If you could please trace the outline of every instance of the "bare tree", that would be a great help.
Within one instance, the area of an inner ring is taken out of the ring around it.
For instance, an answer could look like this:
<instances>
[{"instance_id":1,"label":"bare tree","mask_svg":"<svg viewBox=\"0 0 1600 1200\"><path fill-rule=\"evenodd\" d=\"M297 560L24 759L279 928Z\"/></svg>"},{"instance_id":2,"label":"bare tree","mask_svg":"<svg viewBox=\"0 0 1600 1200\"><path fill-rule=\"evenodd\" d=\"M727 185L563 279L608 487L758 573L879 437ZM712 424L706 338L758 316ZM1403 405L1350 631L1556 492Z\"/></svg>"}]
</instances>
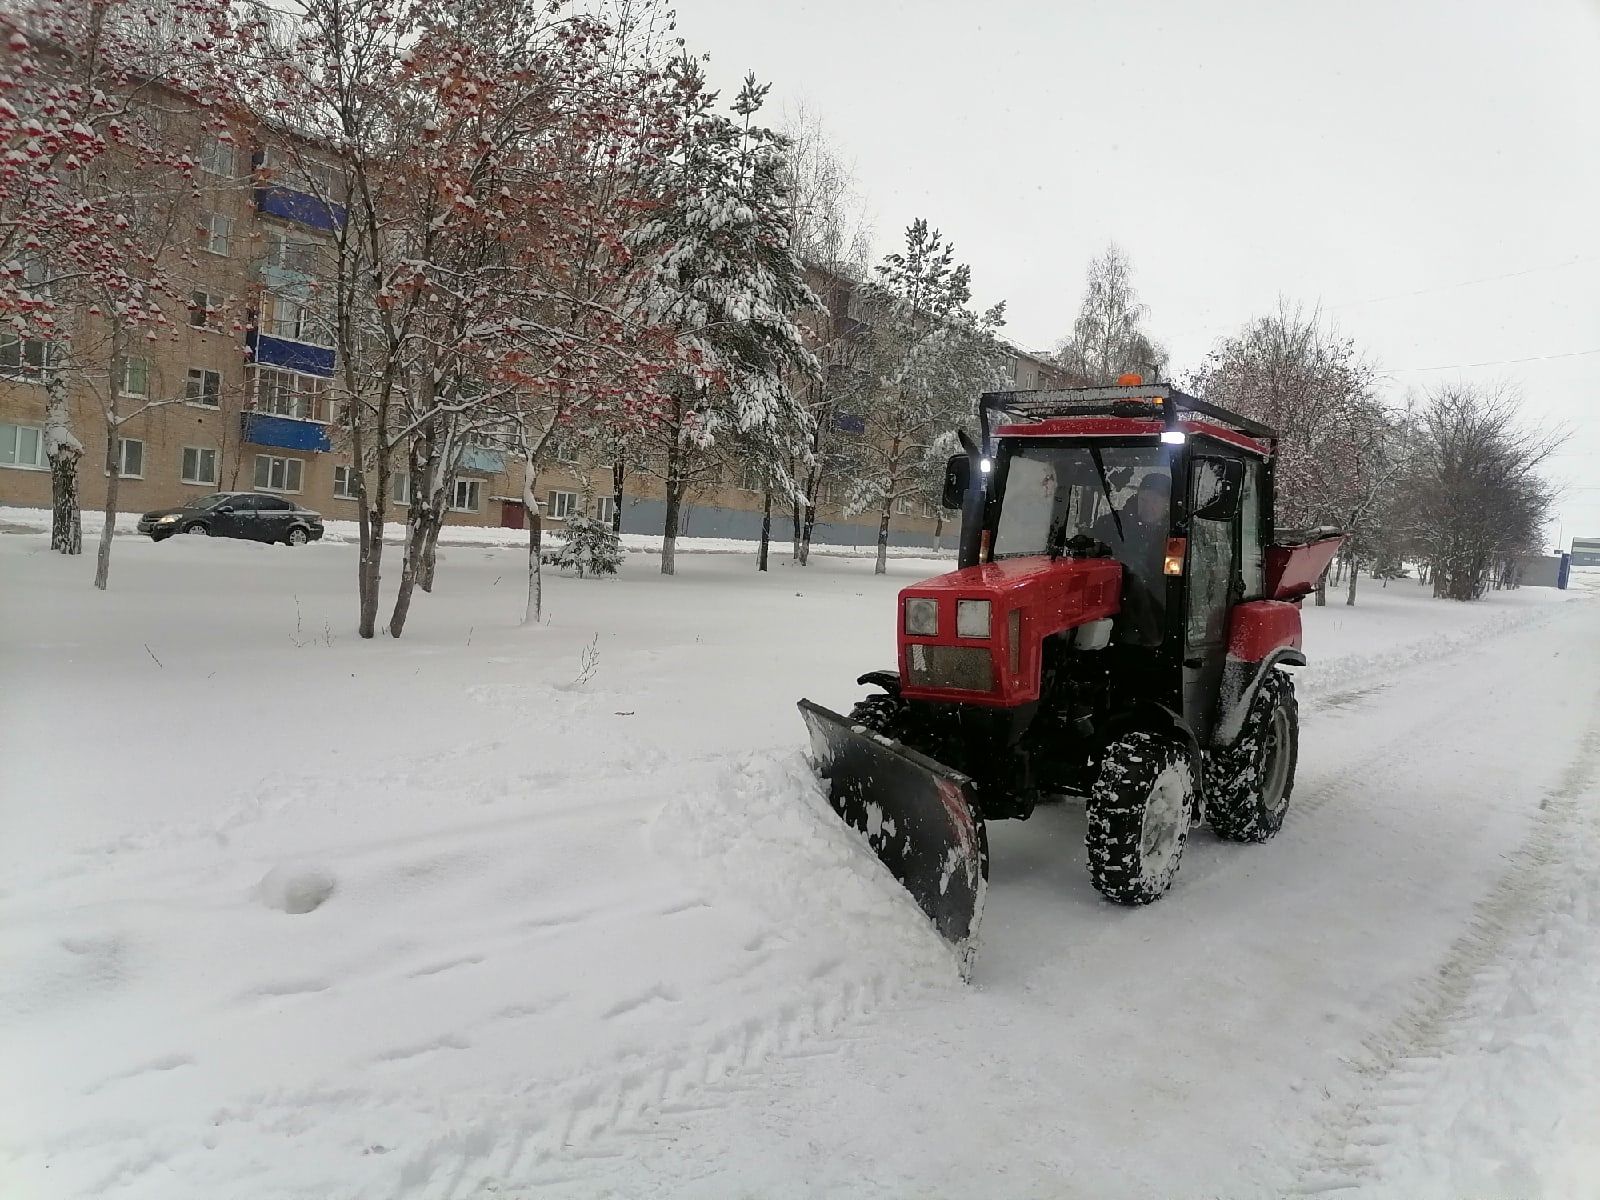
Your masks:
<instances>
[{"instance_id":1,"label":"bare tree","mask_svg":"<svg viewBox=\"0 0 1600 1200\"><path fill-rule=\"evenodd\" d=\"M809 269L811 283L823 304L802 322L808 344L822 367L819 376L793 384L811 420L811 438L802 455L796 456L787 473L797 486L789 489L793 562L807 565L820 492L837 479L843 459L839 449L847 428L858 422L861 375L856 366L866 344L865 327L859 319L859 292L868 275L872 229L855 178L854 166L842 157L819 116L802 104L786 122L785 131L791 143L785 171L796 252Z\"/></svg>"},{"instance_id":2,"label":"bare tree","mask_svg":"<svg viewBox=\"0 0 1600 1200\"><path fill-rule=\"evenodd\" d=\"M1458 384L1438 387L1430 393L1419 415L1411 467L1404 484L1404 501L1414 514L1417 549L1428 559L1435 596L1458 600L1474 600L1507 576L1507 570L1519 556L1539 550L1555 493L1539 470L1566 438L1565 430L1533 429L1522 424L1517 395L1507 387L1484 389Z\"/></svg>"}]
</instances>

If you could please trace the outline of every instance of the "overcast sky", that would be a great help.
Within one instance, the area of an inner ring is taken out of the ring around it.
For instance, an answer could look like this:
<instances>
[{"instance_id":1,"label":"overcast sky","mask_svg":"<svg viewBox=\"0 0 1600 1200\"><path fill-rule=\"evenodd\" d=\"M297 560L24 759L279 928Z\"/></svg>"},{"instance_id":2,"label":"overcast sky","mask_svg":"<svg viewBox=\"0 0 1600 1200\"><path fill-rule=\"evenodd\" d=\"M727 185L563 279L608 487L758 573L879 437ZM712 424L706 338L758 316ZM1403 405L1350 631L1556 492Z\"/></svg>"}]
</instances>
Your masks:
<instances>
[{"instance_id":1,"label":"overcast sky","mask_svg":"<svg viewBox=\"0 0 1600 1200\"><path fill-rule=\"evenodd\" d=\"M881 252L919 215L942 229L972 267L980 301L1008 300L1008 335L1029 348L1051 348L1075 316L1086 262L1114 238L1130 254L1154 334L1171 349L1176 376L1197 365L1216 339L1286 297L1322 306L1388 372L1394 394L1451 378L1519 386L1531 421L1569 424L1575 433L1551 473L1570 489L1562 507L1563 539L1600 532L1600 0L971 0L677 0L681 31L694 49L711 53L710 77L729 94L746 69L773 83L773 122L800 101L819 114L867 195Z\"/></svg>"}]
</instances>

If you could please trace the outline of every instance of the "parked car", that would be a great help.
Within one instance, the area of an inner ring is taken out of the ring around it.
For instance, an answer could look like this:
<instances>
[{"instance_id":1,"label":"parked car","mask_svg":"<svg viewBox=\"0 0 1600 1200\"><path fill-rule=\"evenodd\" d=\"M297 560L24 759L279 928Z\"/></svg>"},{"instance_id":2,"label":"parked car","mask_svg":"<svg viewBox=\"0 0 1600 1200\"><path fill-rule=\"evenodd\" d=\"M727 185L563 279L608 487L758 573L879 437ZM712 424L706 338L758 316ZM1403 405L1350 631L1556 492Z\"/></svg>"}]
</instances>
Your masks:
<instances>
[{"instance_id":1,"label":"parked car","mask_svg":"<svg viewBox=\"0 0 1600 1200\"><path fill-rule=\"evenodd\" d=\"M282 496L250 492L214 493L180 507L147 512L139 519L138 530L158 542L176 534L195 534L298 545L321 539L324 533L323 518L316 512L302 508Z\"/></svg>"}]
</instances>

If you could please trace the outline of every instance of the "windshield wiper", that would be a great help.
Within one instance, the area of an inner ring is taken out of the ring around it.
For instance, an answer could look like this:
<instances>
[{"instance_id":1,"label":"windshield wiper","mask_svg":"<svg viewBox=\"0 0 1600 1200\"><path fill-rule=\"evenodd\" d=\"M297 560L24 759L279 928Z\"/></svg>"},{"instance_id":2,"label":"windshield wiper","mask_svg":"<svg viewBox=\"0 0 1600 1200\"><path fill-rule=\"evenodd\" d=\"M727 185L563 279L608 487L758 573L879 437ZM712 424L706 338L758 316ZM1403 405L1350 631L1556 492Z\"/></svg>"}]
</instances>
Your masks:
<instances>
[{"instance_id":1,"label":"windshield wiper","mask_svg":"<svg viewBox=\"0 0 1600 1200\"><path fill-rule=\"evenodd\" d=\"M1096 468L1100 483L1118 534L1119 540L1126 540L1120 515L1111 496L1107 474L1099 447L1091 446L1091 457Z\"/></svg>"}]
</instances>

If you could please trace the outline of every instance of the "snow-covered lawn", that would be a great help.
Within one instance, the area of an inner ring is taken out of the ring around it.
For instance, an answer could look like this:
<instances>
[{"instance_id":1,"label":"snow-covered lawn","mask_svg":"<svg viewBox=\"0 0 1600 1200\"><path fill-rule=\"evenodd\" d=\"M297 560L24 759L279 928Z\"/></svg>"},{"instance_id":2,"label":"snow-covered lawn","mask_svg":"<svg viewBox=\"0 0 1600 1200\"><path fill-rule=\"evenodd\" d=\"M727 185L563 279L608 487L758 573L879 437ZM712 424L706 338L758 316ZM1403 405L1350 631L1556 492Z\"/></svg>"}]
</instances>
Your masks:
<instances>
[{"instance_id":1,"label":"snow-covered lawn","mask_svg":"<svg viewBox=\"0 0 1600 1200\"><path fill-rule=\"evenodd\" d=\"M1581 595L1529 589L1468 606L1430 602L1414 583L1364 588L1359 608L1307 609L1303 760L1289 826L1265 848L1194 838L1172 896L1146 911L1099 903L1081 865L1082 810L1062 806L993 830L994 875L974 984L963 986L943 945L824 805L800 757L799 695L843 708L861 671L891 663L895 589L947 564L899 558L877 579L868 560L834 557L758 575L745 554L695 556L669 581L639 552L616 581L552 580L547 627L520 629L522 556L513 547L451 545L399 643L353 636L354 547L332 543L296 550L206 539L118 540L109 594L88 587L93 562L49 555L37 533L0 536L0 1195L25 1197L950 1196L1272 1195L1347 1187L1381 1196L1582 1195L1600 1185L1600 933L1596 766L1600 615Z\"/></svg>"}]
</instances>

